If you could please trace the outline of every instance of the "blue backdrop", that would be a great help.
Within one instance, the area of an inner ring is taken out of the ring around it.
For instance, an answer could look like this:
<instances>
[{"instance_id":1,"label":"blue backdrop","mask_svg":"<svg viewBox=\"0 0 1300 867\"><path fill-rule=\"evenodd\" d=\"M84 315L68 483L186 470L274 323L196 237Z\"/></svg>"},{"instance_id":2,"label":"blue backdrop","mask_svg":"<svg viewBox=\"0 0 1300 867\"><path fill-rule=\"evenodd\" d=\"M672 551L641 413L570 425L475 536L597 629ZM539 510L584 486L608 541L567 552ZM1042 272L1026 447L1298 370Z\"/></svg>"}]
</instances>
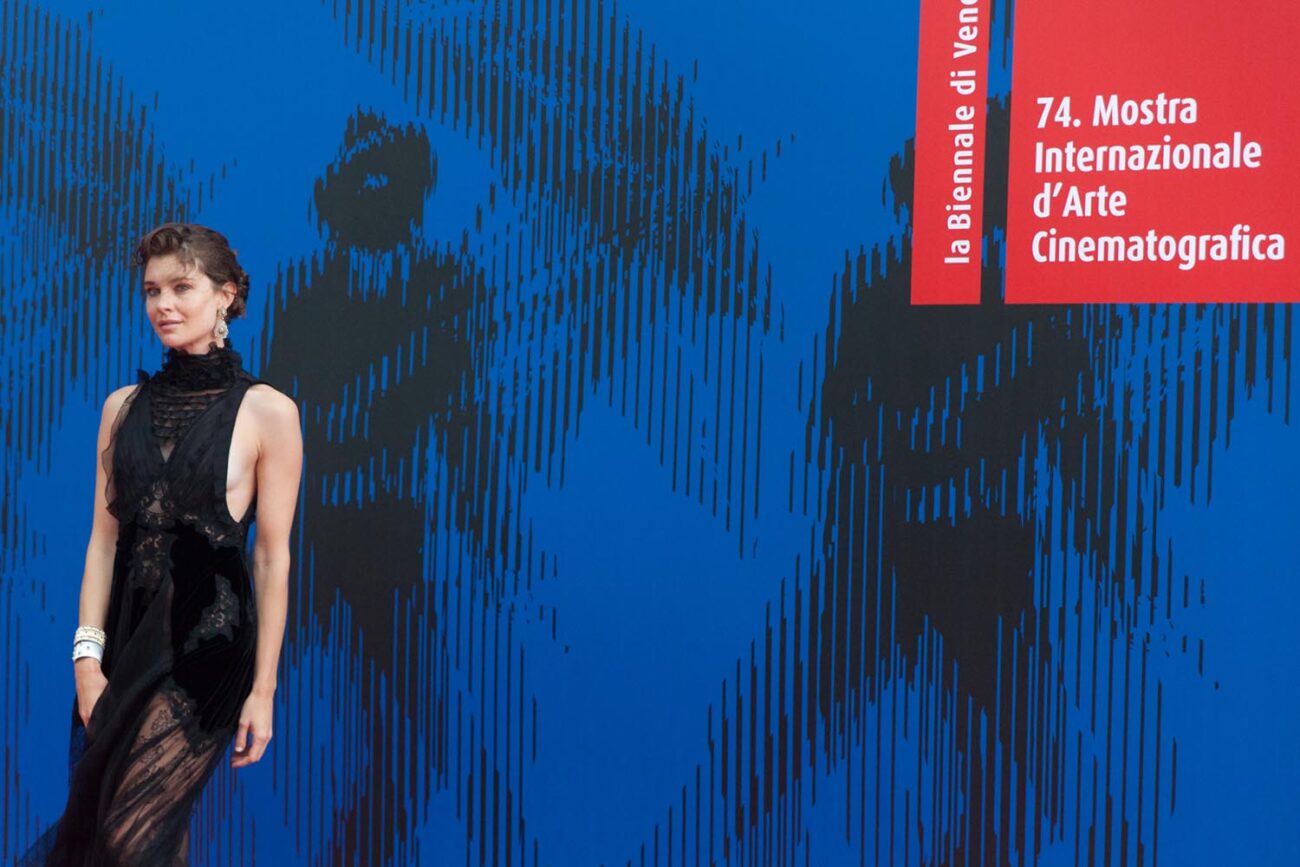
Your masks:
<instances>
[{"instance_id":1,"label":"blue backdrop","mask_svg":"<svg viewBox=\"0 0 1300 867\"><path fill-rule=\"evenodd\" d=\"M196 813L194 864L1276 865L1300 859L1297 778L1294 530L1300 473L1290 306L1006 307L1000 297L1011 38L1006 4L995 6L983 305L916 309L908 305L916 4L535 0L512 3L325 0L207 4L0 0L0 388L3 663L0 696L0 858L8 862L58 816L66 796L67 719L74 686L67 660L93 498L95 432L104 396L162 360L126 259L137 236L165 219L196 220L227 233L254 281L248 317L231 328L246 365L299 401L306 457L274 738L266 759L246 771L220 768Z\"/></svg>"}]
</instances>

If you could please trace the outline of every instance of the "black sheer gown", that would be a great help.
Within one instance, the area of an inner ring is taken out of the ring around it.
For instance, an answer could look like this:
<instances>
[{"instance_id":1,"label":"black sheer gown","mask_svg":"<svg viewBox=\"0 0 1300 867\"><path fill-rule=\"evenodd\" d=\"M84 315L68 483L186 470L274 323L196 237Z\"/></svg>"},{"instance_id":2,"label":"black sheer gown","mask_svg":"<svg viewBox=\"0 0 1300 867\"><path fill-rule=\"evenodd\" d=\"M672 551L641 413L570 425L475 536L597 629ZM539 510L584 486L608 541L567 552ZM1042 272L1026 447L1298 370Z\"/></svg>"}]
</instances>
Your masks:
<instances>
[{"instance_id":1,"label":"black sheer gown","mask_svg":"<svg viewBox=\"0 0 1300 867\"><path fill-rule=\"evenodd\" d=\"M120 524L106 624L107 640L102 667L109 683L83 727L73 698L69 796L63 816L32 850L25 863L56 865L187 865L192 806L230 745L253 680L256 639L255 597L244 544L253 519L256 497L243 517L231 516L225 497L228 462L235 416L248 387L259 381L243 369L237 351L211 343L205 355L168 350L162 369L151 376L140 370L138 383L114 421L112 442L102 457L108 474L108 507Z\"/></svg>"}]
</instances>

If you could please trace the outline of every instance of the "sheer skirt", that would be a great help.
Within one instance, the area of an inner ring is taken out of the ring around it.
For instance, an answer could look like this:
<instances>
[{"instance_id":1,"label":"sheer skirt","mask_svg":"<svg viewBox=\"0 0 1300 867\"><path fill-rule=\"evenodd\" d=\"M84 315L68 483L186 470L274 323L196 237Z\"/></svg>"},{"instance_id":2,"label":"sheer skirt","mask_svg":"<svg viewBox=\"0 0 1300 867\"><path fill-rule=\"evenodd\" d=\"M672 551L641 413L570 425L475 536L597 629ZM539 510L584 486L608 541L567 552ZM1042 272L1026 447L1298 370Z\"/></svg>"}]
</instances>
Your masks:
<instances>
[{"instance_id":1,"label":"sheer skirt","mask_svg":"<svg viewBox=\"0 0 1300 867\"><path fill-rule=\"evenodd\" d=\"M147 704L140 728L127 752L123 772L105 813L100 831L105 854L120 864L187 865L189 820L194 801L224 752L224 740L190 733L195 715L194 703L169 679Z\"/></svg>"},{"instance_id":2,"label":"sheer skirt","mask_svg":"<svg viewBox=\"0 0 1300 867\"><path fill-rule=\"evenodd\" d=\"M119 558L126 580L115 585L110 602L110 647L104 661L108 683L83 727L73 699L74 752L68 804L59 822L22 864L133 867L188 865L189 827L194 804L233 741L242 704L251 689L256 620L251 585L238 549L210 549L202 532L178 524L160 543L154 529L132 524ZM140 553L153 552L168 565L159 571L153 558ZM114 643L113 634L130 636L124 643Z\"/></svg>"}]
</instances>

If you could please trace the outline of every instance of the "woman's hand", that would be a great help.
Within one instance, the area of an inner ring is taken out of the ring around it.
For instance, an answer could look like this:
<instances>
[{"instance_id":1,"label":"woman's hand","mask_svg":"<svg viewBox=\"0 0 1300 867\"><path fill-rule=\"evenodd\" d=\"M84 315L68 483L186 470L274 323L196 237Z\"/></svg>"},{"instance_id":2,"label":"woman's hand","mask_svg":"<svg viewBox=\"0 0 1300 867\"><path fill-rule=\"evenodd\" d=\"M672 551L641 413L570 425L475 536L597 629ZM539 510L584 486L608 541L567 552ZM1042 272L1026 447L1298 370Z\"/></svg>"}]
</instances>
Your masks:
<instances>
[{"instance_id":1,"label":"woman's hand","mask_svg":"<svg viewBox=\"0 0 1300 867\"><path fill-rule=\"evenodd\" d=\"M101 668L99 661L91 657L82 657L74 663L79 716L87 730L87 736L91 734L88 725L93 710L107 685L108 681Z\"/></svg>"},{"instance_id":2,"label":"woman's hand","mask_svg":"<svg viewBox=\"0 0 1300 867\"><path fill-rule=\"evenodd\" d=\"M248 697L243 704L231 762L232 768L239 768L261 760L272 735L273 695L254 690Z\"/></svg>"}]
</instances>

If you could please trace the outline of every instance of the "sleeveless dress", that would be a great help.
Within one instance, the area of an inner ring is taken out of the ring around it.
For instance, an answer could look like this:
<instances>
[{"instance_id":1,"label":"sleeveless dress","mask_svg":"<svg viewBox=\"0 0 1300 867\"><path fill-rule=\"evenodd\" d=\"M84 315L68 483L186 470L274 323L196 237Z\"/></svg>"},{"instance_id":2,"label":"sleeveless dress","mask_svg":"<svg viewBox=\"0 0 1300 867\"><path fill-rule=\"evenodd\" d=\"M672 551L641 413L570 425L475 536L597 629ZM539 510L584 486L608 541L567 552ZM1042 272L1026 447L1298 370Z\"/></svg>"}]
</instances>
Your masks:
<instances>
[{"instance_id":1,"label":"sleeveless dress","mask_svg":"<svg viewBox=\"0 0 1300 867\"><path fill-rule=\"evenodd\" d=\"M63 815L38 843L46 867L69 865L187 865L191 811L208 779L226 755L253 682L257 623L254 591L244 544L254 518L255 496L244 517L231 516L226 501L226 479L235 416L248 387L260 381L243 369L237 351L210 343L206 355L169 350L162 369L152 376L139 369L138 383L115 420L110 445L102 457L108 470L108 509L120 522L105 629L107 637L102 669L109 681L84 727L73 696L69 796Z\"/></svg>"}]
</instances>

